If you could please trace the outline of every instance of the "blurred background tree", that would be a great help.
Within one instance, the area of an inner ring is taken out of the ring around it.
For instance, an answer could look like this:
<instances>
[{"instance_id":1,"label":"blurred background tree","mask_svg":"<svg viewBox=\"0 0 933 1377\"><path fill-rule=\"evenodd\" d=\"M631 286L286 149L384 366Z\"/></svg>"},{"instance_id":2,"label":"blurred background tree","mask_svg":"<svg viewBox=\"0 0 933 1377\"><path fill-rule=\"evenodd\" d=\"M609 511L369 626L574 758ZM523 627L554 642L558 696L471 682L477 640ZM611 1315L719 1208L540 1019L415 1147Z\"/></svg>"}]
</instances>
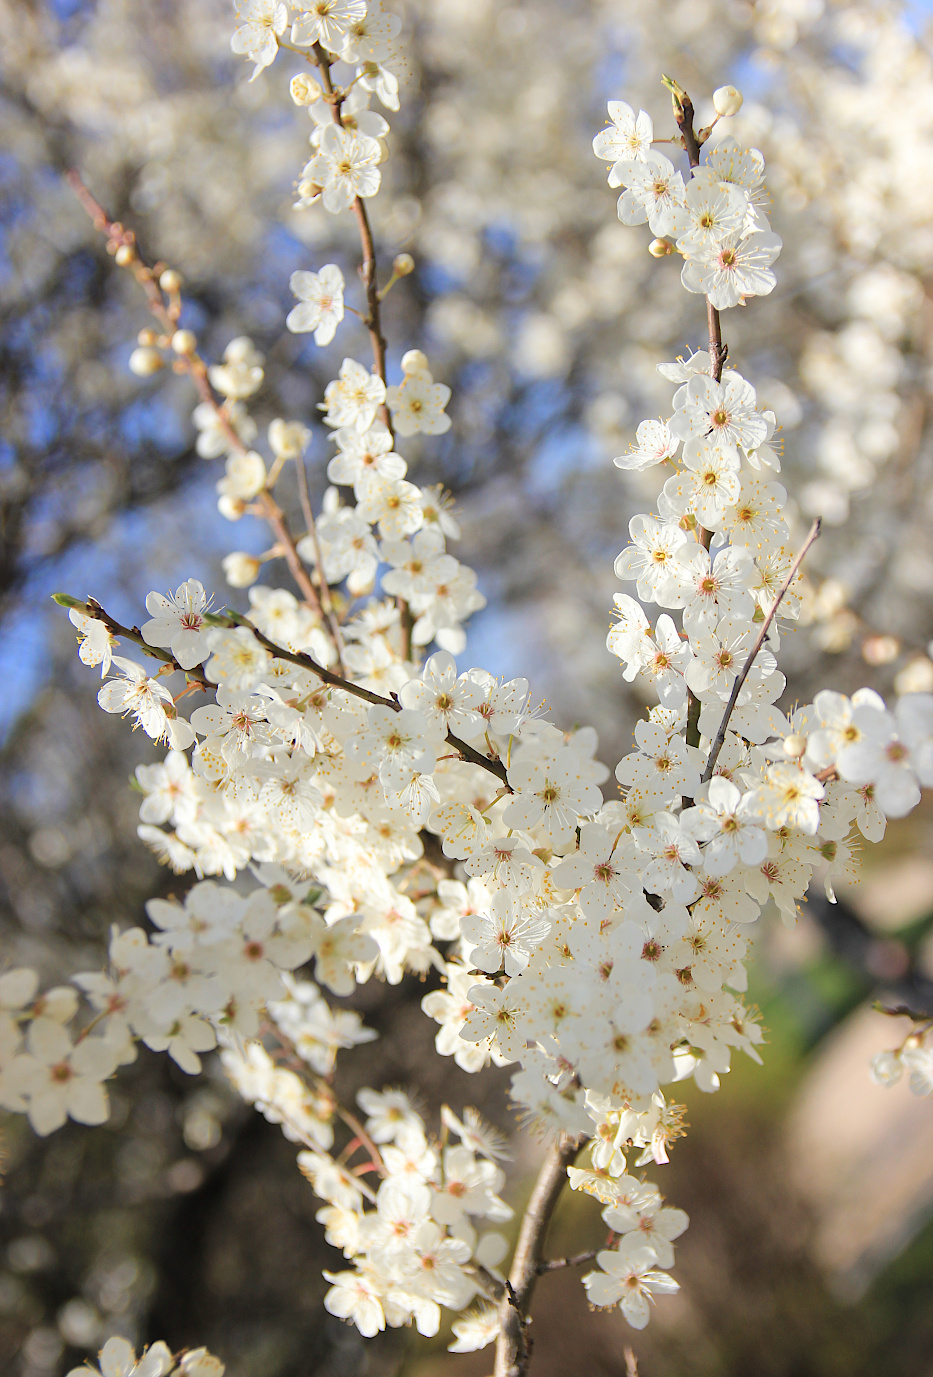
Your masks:
<instances>
[{"instance_id":1,"label":"blurred background tree","mask_svg":"<svg viewBox=\"0 0 933 1377\"><path fill-rule=\"evenodd\" d=\"M558 720L595 723L608 761L625 749L639 702L604 649L616 555L631 515L654 497L657 473L621 475L610 462L664 403L655 364L702 345L703 324L665 264L618 224L590 143L613 96L668 118L659 73L670 70L695 97L704 123L713 87L733 81L747 98L730 132L765 153L784 270L766 311L730 316L728 340L783 425L785 478L802 520L821 512L829 529L812 562L804 624L786 645L789 702L822 687L933 688L933 555L928 534L933 513L933 67L922 8L875 0L391 0L406 27L409 67L374 225L381 255L412 252L418 269L386 302L391 371L410 344L426 342L434 376L453 387L451 433L407 452L417 481L449 488L489 606L471 625L471 655L497 674L528 673ZM0 311L0 732L0 919L5 963L37 965L46 979L96 962L110 925L138 922L145 897L179 888L137 842L135 797L121 783L152 750L97 712L92 678L76 664L70 626L49 611L49 592L114 589L112 612L136 621L146 593L194 575L227 599L218 563L230 536L214 505L215 471L195 455L187 383L166 373L141 384L125 365L147 313L124 275L115 273L62 175L76 167L111 214L136 228L145 252L183 271L189 323L216 358L233 335L250 334L268 361L255 415L309 420L342 356L285 332L289 272L335 260L352 280L356 230L348 219L292 209L291 176L304 159L300 120L230 56L227 0L0 0ZM765 1067L735 1070L714 1105L690 1096L691 1135L676 1151L668 1194L697 1219L677 1261L683 1292L635 1343L643 1374L880 1374L931 1371L933 1133L928 1104L869 1085L868 1052L897 1040L893 1021L869 1010L874 997L931 999L933 882L928 811L892 828L867 877L834 909L816 892L793 933L773 926L759 934L754 980L770 1036ZM229 1095L219 1074L195 1082L145 1052L119 1085L110 1124L35 1141L18 1121L4 1126L6 1178L0 1215L0 1363L19 1377L62 1372L111 1331L212 1346L238 1377L485 1373L488 1356L448 1357L395 1331L368 1345L322 1311L320 1268L334 1261L313 1218L316 1205L278 1134ZM347 1062L353 1082L417 1079L429 1099L481 1100L484 1113L508 1123L502 1079L476 1081L424 1054L433 1033L411 988L358 992L369 1022L396 1032ZM623 1322L600 1316L578 1341L584 1299L576 1277L554 1274L537 1323L539 1373L622 1372ZM570 1201L556 1228L568 1247L586 1247ZM812 1088L829 1073L842 1092L831 1113ZM319 496L328 454L320 432L310 453ZM241 548L261 551L265 535L243 523Z\"/></svg>"}]
</instances>

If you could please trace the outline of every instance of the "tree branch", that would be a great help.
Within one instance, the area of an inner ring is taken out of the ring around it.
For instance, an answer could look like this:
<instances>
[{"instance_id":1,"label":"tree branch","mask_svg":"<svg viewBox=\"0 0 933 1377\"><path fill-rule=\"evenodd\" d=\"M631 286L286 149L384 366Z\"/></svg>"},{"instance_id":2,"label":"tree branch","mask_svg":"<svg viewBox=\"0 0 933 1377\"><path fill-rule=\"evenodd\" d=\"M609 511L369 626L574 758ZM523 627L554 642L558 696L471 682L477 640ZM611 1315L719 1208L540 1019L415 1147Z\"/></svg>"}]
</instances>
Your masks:
<instances>
[{"instance_id":1,"label":"tree branch","mask_svg":"<svg viewBox=\"0 0 933 1377\"><path fill-rule=\"evenodd\" d=\"M358 224L362 253L362 260L359 273L366 294L367 314L362 320L370 335L375 371L385 384L387 383L386 364L387 343L381 325L381 298L377 279L375 245L371 226L364 200L358 196L354 200L352 208ZM316 43L307 59L318 67L326 95L332 107L336 123L343 129L342 105L345 93L335 92L330 70L331 64L325 50ZM380 408L380 418L394 439L394 431L388 406L384 402Z\"/></svg>"},{"instance_id":2,"label":"tree branch","mask_svg":"<svg viewBox=\"0 0 933 1377\"><path fill-rule=\"evenodd\" d=\"M305 652L294 652L276 644L243 615L229 610L221 614L205 614L205 624L221 627L243 627L250 631L259 643L276 658L285 660L312 672L325 683L375 705L387 707L396 712L402 711L400 702L395 697L385 697L328 670ZM495 775L509 793L513 792L508 782L506 767L499 760L488 757L449 731L444 738L459 754L464 761L478 765Z\"/></svg>"},{"instance_id":3,"label":"tree branch","mask_svg":"<svg viewBox=\"0 0 933 1377\"><path fill-rule=\"evenodd\" d=\"M496 1347L494 1377L525 1377L529 1365L531 1346L526 1330L528 1323L528 1310L539 1272L547 1229L566 1180L566 1169L573 1161L581 1145L581 1139L562 1136L548 1149L523 1217L505 1295L500 1303L500 1332Z\"/></svg>"},{"instance_id":4,"label":"tree branch","mask_svg":"<svg viewBox=\"0 0 933 1377\"><path fill-rule=\"evenodd\" d=\"M780 589L770 610L763 622L758 636L751 651L733 685L729 700L710 750L706 767L700 781L706 784L712 776L718 756L724 743L729 721L734 710L742 687L762 646L782 600L794 580L806 554L818 537L821 529L821 518L816 518Z\"/></svg>"},{"instance_id":5,"label":"tree branch","mask_svg":"<svg viewBox=\"0 0 933 1377\"><path fill-rule=\"evenodd\" d=\"M84 602L65 594L53 594L53 598L59 605L69 609L73 608L92 619L100 621L105 625L112 636L133 642L148 656L159 660L166 666L186 676L188 682L207 692L216 692L216 685L206 680L201 665L186 670L169 651L147 644L138 627L128 628L113 619L93 597Z\"/></svg>"},{"instance_id":6,"label":"tree branch","mask_svg":"<svg viewBox=\"0 0 933 1377\"><path fill-rule=\"evenodd\" d=\"M678 125L691 170L699 166L701 144L694 129L694 106L689 96L674 80L664 77L663 82L672 95L675 121ZM729 347L723 344L720 313L706 297L708 333L708 348L710 360L709 374L716 383L720 382ZM698 747L700 739L699 723L700 700L688 689L688 709L685 739L688 746ZM712 532L702 527L697 527L697 539L704 549L709 550L712 538Z\"/></svg>"},{"instance_id":7,"label":"tree branch","mask_svg":"<svg viewBox=\"0 0 933 1377\"><path fill-rule=\"evenodd\" d=\"M76 170L66 173L69 183L97 230L107 235L109 249L116 255L123 247L132 251L127 261L117 264L130 269L144 292L149 309L168 337L166 348L178 327L178 310L166 306L157 279L157 268L148 265L139 257L133 232L110 218L85 185ZM335 633L332 616L328 617L307 571L300 558L283 512L269 490L264 490L257 499L260 512L272 531L304 600L329 627L342 668L341 637ZM241 455L248 452L211 387L206 362L195 352L177 357L174 367L190 376L202 401L211 408L231 450ZM324 571L318 570L322 581Z\"/></svg>"}]
</instances>

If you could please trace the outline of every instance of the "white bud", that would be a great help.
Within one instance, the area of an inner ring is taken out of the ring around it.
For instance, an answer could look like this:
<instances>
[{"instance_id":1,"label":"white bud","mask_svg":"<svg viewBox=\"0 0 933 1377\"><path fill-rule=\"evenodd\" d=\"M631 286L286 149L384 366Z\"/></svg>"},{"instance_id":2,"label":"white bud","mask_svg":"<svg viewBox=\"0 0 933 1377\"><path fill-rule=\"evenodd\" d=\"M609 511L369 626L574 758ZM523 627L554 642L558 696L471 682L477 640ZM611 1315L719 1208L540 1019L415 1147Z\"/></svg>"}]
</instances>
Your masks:
<instances>
[{"instance_id":1,"label":"white bud","mask_svg":"<svg viewBox=\"0 0 933 1377\"><path fill-rule=\"evenodd\" d=\"M238 336L231 340L227 345L224 351L224 359L229 364L241 364L251 367L260 367L264 361L264 356L257 350L249 336Z\"/></svg>"},{"instance_id":2,"label":"white bud","mask_svg":"<svg viewBox=\"0 0 933 1377\"><path fill-rule=\"evenodd\" d=\"M219 486L219 491L248 502L260 493L265 486L267 477L265 464L260 454L252 450L245 453L236 453L229 456L226 461L226 476Z\"/></svg>"},{"instance_id":3,"label":"white bud","mask_svg":"<svg viewBox=\"0 0 933 1377\"><path fill-rule=\"evenodd\" d=\"M223 517L230 521L239 520L246 512L248 504L240 498L235 497L230 494L224 493L218 499L218 510Z\"/></svg>"},{"instance_id":4,"label":"white bud","mask_svg":"<svg viewBox=\"0 0 933 1377\"><path fill-rule=\"evenodd\" d=\"M670 255L674 250L674 246L668 240L661 238L654 238L650 243L648 247L649 254L657 258L659 258Z\"/></svg>"},{"instance_id":5,"label":"white bud","mask_svg":"<svg viewBox=\"0 0 933 1377\"><path fill-rule=\"evenodd\" d=\"M900 695L912 693L933 693L933 662L926 657L912 659L894 678L894 690Z\"/></svg>"},{"instance_id":6,"label":"white bud","mask_svg":"<svg viewBox=\"0 0 933 1377\"><path fill-rule=\"evenodd\" d=\"M726 117L734 115L739 111L743 104L743 95L736 87L729 85L718 88L713 95L713 105L716 112L720 117Z\"/></svg>"},{"instance_id":7,"label":"white bud","mask_svg":"<svg viewBox=\"0 0 933 1377\"><path fill-rule=\"evenodd\" d=\"M133 350L129 359L129 367L131 372L140 377L148 377L159 371L163 366L163 359L158 350L150 347L140 347Z\"/></svg>"},{"instance_id":8,"label":"white bud","mask_svg":"<svg viewBox=\"0 0 933 1377\"><path fill-rule=\"evenodd\" d=\"M793 759L798 759L805 754L807 747L807 742L805 738L800 735L794 734L785 738L783 745L784 751L787 756Z\"/></svg>"},{"instance_id":9,"label":"white bud","mask_svg":"<svg viewBox=\"0 0 933 1377\"><path fill-rule=\"evenodd\" d=\"M297 459L303 452L311 436L310 430L299 422L287 422L279 417L270 422L268 434L270 447L277 458L286 459Z\"/></svg>"},{"instance_id":10,"label":"white bud","mask_svg":"<svg viewBox=\"0 0 933 1377\"><path fill-rule=\"evenodd\" d=\"M412 273L415 268L415 262L412 256L407 253L400 253L395 258L393 262L393 273L398 277L403 277Z\"/></svg>"},{"instance_id":11,"label":"white bud","mask_svg":"<svg viewBox=\"0 0 933 1377\"><path fill-rule=\"evenodd\" d=\"M407 375L414 375L428 372L429 368L428 360L424 353L417 349L411 349L404 354L401 361L402 370Z\"/></svg>"},{"instance_id":12,"label":"white bud","mask_svg":"<svg viewBox=\"0 0 933 1377\"><path fill-rule=\"evenodd\" d=\"M186 1377L223 1377L225 1370L224 1364L215 1356L209 1353L205 1348L188 1351L181 1359L179 1365L179 1370Z\"/></svg>"},{"instance_id":13,"label":"white bud","mask_svg":"<svg viewBox=\"0 0 933 1377\"><path fill-rule=\"evenodd\" d=\"M867 637L863 642L861 648L862 658L869 664L875 667L889 664L897 659L901 649L900 641L894 636L887 634L878 634Z\"/></svg>"},{"instance_id":14,"label":"white bud","mask_svg":"<svg viewBox=\"0 0 933 1377\"><path fill-rule=\"evenodd\" d=\"M182 329L176 331L172 337L171 342L172 349L179 355L190 355L195 352L197 345L196 337L193 332L187 329Z\"/></svg>"},{"instance_id":15,"label":"white bud","mask_svg":"<svg viewBox=\"0 0 933 1377\"><path fill-rule=\"evenodd\" d=\"M128 244L122 244L117 249L115 255L115 261L118 266L123 267L127 266L135 260L136 256L135 250L133 246Z\"/></svg>"},{"instance_id":16,"label":"white bud","mask_svg":"<svg viewBox=\"0 0 933 1377\"><path fill-rule=\"evenodd\" d=\"M303 74L297 74L291 80L289 87L290 94L293 101L297 106L309 106L318 100L322 94L321 88L317 81L309 75Z\"/></svg>"},{"instance_id":17,"label":"white bud","mask_svg":"<svg viewBox=\"0 0 933 1377\"><path fill-rule=\"evenodd\" d=\"M159 279L159 284L163 291L170 294L179 292L181 288L183 280L181 274L174 269L166 269L162 273Z\"/></svg>"},{"instance_id":18,"label":"white bud","mask_svg":"<svg viewBox=\"0 0 933 1377\"><path fill-rule=\"evenodd\" d=\"M889 1051L884 1051L875 1055L871 1063L871 1077L877 1084L888 1087L896 1083L902 1075L903 1067L896 1053Z\"/></svg>"},{"instance_id":19,"label":"white bud","mask_svg":"<svg viewBox=\"0 0 933 1377\"><path fill-rule=\"evenodd\" d=\"M261 564L258 559L244 552L234 552L222 559L222 565L227 582L233 587L242 588L248 587L254 583L259 575Z\"/></svg>"}]
</instances>

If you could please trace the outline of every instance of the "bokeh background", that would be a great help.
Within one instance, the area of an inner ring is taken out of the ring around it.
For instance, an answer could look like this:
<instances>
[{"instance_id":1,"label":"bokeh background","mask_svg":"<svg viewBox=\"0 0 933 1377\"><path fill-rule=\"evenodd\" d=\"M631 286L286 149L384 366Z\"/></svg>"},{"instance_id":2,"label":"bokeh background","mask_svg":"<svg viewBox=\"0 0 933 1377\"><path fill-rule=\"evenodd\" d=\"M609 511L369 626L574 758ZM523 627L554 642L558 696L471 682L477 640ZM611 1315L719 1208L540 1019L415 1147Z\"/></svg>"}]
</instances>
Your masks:
<instances>
[{"instance_id":1,"label":"bokeh background","mask_svg":"<svg viewBox=\"0 0 933 1377\"><path fill-rule=\"evenodd\" d=\"M790 703L823 688L931 689L933 602L933 51L927 5L854 0L390 0L404 20L408 75L373 216L382 265L405 249L419 267L387 300L390 370L417 344L453 392L451 433L405 448L418 483L442 482L455 496L465 537L457 555L477 569L489 607L471 625L469 660L499 674L525 673L560 723L593 722L610 766L627 747L640 705L603 646L627 518L653 501L657 475L623 475L611 465L644 417L668 413L670 392L654 365L704 343L701 304L681 291L675 267L646 255L647 234L622 228L590 142L612 97L649 109L661 134L670 111L659 73L676 75L708 120L712 88L733 81L747 98L729 133L764 152L783 254L774 295L725 317L732 357L782 421L786 481L800 526L820 512L827 527L811 561L803 624L782 646ZM246 522L232 529L215 512L216 468L195 456L187 384L169 373L141 383L126 364L146 314L131 281L115 270L62 178L74 166L111 214L136 228L142 249L185 274L188 324L215 358L232 336L249 333L268 360L255 415L309 420L345 352L366 358L366 339L349 318L328 350L285 332L289 272L335 260L352 282L356 250L352 218L291 209L292 185L306 154L306 116L288 103L284 62L253 83L228 51L233 11L223 0L0 0L0 959L37 965L48 983L99 963L110 925L139 922L146 897L178 887L136 840L136 801L126 781L152 745L96 709L96 677L77 663L72 630L49 593L100 594L123 621L138 621L145 595L194 575L232 604L218 561L232 547L261 552L266 532ZM658 1181L693 1222L678 1251L679 1297L663 1301L644 1335L587 1310L578 1277L558 1272L540 1282L534 1327L537 1377L621 1374L630 1341L644 1377L880 1377L933 1374L933 1104L869 1082L869 1055L903 1037L902 1022L873 1011L877 999L933 1010L933 813L921 808L867 855L861 878L831 907L817 884L795 930L761 922L751 984L769 1033L764 1068L739 1063L715 1098L685 1091L691 1131ZM213 1348L239 1377L484 1377L490 1354L456 1357L404 1330L367 1342L323 1312L321 1268L338 1262L313 1219L317 1205L279 1132L239 1103L215 1070L193 1081L145 1050L113 1090L114 1117L99 1131L71 1126L43 1142L7 1115L0 1206L0 1369L20 1377L57 1377L113 1333ZM504 1128L512 1126L501 1072L473 1079L435 1056L413 981L398 989L362 988L355 1002L386 1038L346 1056L341 1084L415 1084L425 1105L475 1103ZM565 1200L554 1223L554 1253L596 1243L598 1218L588 1201ZM518 1141L509 1198L519 1206L540 1147ZM311 466L318 495L329 451L318 430Z\"/></svg>"}]
</instances>

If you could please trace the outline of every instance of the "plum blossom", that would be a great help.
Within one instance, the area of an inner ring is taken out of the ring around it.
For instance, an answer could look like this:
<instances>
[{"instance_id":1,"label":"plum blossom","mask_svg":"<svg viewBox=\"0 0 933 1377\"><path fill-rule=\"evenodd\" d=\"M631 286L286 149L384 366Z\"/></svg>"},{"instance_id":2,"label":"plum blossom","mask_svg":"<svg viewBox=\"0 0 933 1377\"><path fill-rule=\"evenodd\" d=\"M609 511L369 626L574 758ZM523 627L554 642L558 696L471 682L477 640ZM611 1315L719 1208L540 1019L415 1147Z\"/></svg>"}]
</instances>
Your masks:
<instances>
[{"instance_id":1,"label":"plum blossom","mask_svg":"<svg viewBox=\"0 0 933 1377\"><path fill-rule=\"evenodd\" d=\"M299 300L286 317L286 328L295 333L313 332L315 341L320 347L333 341L337 326L344 317L343 297L345 284L342 272L335 264L327 264L316 273L304 271L292 272L289 283L291 291Z\"/></svg>"}]
</instances>

